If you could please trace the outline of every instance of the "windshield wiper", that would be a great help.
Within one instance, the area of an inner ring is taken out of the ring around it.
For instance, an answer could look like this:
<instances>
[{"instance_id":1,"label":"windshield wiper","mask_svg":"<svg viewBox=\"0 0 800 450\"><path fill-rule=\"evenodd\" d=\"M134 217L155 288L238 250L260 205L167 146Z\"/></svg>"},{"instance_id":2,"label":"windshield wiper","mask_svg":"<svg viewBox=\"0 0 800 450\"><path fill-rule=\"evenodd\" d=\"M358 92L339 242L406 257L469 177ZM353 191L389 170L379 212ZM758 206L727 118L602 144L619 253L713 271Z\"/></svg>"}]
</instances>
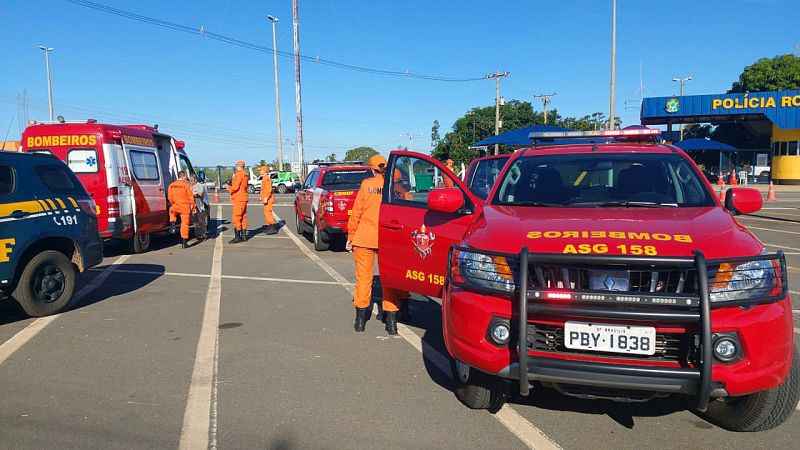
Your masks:
<instances>
[{"instance_id":1,"label":"windshield wiper","mask_svg":"<svg viewBox=\"0 0 800 450\"><path fill-rule=\"evenodd\" d=\"M569 206L583 206L606 207L639 207L648 208L671 207L676 208L680 205L676 203L661 203L637 201L610 201L606 202L580 202L570 203Z\"/></svg>"},{"instance_id":2,"label":"windshield wiper","mask_svg":"<svg viewBox=\"0 0 800 450\"><path fill-rule=\"evenodd\" d=\"M566 205L558 203L551 203L535 201L522 201L520 202L508 202L504 204L511 206L523 206L544 207L562 207Z\"/></svg>"}]
</instances>

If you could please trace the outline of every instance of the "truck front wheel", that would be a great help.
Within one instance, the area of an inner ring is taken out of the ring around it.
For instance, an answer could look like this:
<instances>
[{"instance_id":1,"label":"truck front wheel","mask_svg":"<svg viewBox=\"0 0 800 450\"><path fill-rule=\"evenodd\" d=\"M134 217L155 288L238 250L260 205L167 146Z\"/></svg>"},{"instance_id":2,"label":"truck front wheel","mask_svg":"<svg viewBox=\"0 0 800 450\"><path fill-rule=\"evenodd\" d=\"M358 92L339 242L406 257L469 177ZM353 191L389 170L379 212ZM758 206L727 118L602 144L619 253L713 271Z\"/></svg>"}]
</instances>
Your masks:
<instances>
[{"instance_id":1,"label":"truck front wheel","mask_svg":"<svg viewBox=\"0 0 800 450\"><path fill-rule=\"evenodd\" d=\"M496 413L502 407L505 402L505 396L498 381L494 379L490 376L463 364L455 360L451 360L451 365L452 375L455 386L454 392L457 399L463 404L471 409L485 409Z\"/></svg>"},{"instance_id":2,"label":"truck front wheel","mask_svg":"<svg viewBox=\"0 0 800 450\"><path fill-rule=\"evenodd\" d=\"M700 415L708 421L730 431L745 432L755 432L768 430L777 427L788 419L795 410L800 400L800 359L797 346L795 344L792 366L788 376L782 385L770 390L759 392L745 396L719 400L711 402L706 412Z\"/></svg>"},{"instance_id":3,"label":"truck front wheel","mask_svg":"<svg viewBox=\"0 0 800 450\"><path fill-rule=\"evenodd\" d=\"M57 251L48 250L40 253L35 256L26 264L18 283L13 296L27 314L34 317L39 317L59 313L70 307L75 287L77 275L77 270L66 255Z\"/></svg>"}]
</instances>

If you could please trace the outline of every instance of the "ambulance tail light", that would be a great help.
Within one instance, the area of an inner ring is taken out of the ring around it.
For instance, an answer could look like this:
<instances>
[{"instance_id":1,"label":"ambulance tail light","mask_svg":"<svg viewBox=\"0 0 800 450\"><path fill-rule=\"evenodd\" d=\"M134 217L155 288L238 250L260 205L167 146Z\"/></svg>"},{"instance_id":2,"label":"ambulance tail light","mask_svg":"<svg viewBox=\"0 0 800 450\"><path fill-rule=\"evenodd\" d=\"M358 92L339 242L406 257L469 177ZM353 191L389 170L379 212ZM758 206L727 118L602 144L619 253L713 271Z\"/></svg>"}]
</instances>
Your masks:
<instances>
[{"instance_id":1,"label":"ambulance tail light","mask_svg":"<svg viewBox=\"0 0 800 450\"><path fill-rule=\"evenodd\" d=\"M451 279L454 284L467 289L482 291L487 291L509 295L515 291L516 287L514 272L507 256L494 255L463 249L453 249L451 260Z\"/></svg>"},{"instance_id":2,"label":"ambulance tail light","mask_svg":"<svg viewBox=\"0 0 800 450\"><path fill-rule=\"evenodd\" d=\"M119 187L109 187L107 197L107 215L110 217L120 217Z\"/></svg>"},{"instance_id":3,"label":"ambulance tail light","mask_svg":"<svg viewBox=\"0 0 800 450\"><path fill-rule=\"evenodd\" d=\"M117 129L107 129L103 131L103 135L104 139L110 141L118 141L122 138L122 134L121 130Z\"/></svg>"}]
</instances>

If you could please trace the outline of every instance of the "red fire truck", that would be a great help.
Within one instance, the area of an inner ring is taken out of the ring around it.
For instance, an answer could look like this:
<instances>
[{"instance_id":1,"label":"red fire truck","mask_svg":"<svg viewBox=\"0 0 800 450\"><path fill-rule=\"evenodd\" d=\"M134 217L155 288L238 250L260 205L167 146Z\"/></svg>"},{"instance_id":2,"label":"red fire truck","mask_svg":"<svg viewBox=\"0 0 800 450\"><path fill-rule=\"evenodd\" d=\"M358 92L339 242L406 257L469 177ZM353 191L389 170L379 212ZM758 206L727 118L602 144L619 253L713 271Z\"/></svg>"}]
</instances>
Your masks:
<instances>
[{"instance_id":1,"label":"red fire truck","mask_svg":"<svg viewBox=\"0 0 800 450\"><path fill-rule=\"evenodd\" d=\"M749 188L731 188L723 205L695 164L680 148L642 141L659 131L643 129L600 133L615 142L596 144L545 145L516 151L505 164L484 201L439 162L419 153L395 150L389 157L387 172L402 175L386 179L380 216L380 251L393 257L379 259L381 282L386 286L442 298L442 322L445 345L452 358L457 397L469 408L498 409L513 390L526 397L532 390L548 387L579 398L637 401L672 395L684 396L710 422L734 431L761 431L780 425L793 413L800 397L800 364L794 342L791 300L788 294L786 264L782 252L769 253L762 242L735 218L761 208L761 194ZM433 172L450 177L456 188L436 188L416 182L421 174ZM537 135L537 139L576 138L576 133Z\"/></svg>"},{"instance_id":2,"label":"red fire truck","mask_svg":"<svg viewBox=\"0 0 800 450\"><path fill-rule=\"evenodd\" d=\"M64 161L76 174L97 205L98 228L102 238L127 240L135 253L144 252L149 248L151 235L167 230L169 226L167 195L168 185L175 179L178 169L194 175L194 169L184 149L184 142L162 133L155 127L144 125L118 125L102 124L90 119L84 122L38 123L27 127L22 136L23 151L49 153Z\"/></svg>"}]
</instances>

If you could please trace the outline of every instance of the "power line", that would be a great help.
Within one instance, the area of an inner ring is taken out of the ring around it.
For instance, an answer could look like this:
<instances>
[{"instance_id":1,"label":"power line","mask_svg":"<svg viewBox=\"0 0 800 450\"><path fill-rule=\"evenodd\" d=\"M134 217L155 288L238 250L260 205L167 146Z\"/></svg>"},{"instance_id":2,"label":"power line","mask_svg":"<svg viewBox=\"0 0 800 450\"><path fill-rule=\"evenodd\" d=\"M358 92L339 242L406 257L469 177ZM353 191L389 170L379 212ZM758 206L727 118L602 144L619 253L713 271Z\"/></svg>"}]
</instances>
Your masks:
<instances>
[{"instance_id":1,"label":"power line","mask_svg":"<svg viewBox=\"0 0 800 450\"><path fill-rule=\"evenodd\" d=\"M231 45L265 53L274 54L287 58L294 58L293 54L221 34L208 31L205 27L201 26L196 28L131 12L95 2L84 0L64 0L70 3L86 8L175 31L181 32L219 41ZM381 69L345 63L316 56L301 55L298 58L306 61L346 70L400 78L409 78L433 81L448 82L467 82L483 80L487 77L455 78L415 73L408 71L401 71Z\"/></svg>"}]
</instances>

